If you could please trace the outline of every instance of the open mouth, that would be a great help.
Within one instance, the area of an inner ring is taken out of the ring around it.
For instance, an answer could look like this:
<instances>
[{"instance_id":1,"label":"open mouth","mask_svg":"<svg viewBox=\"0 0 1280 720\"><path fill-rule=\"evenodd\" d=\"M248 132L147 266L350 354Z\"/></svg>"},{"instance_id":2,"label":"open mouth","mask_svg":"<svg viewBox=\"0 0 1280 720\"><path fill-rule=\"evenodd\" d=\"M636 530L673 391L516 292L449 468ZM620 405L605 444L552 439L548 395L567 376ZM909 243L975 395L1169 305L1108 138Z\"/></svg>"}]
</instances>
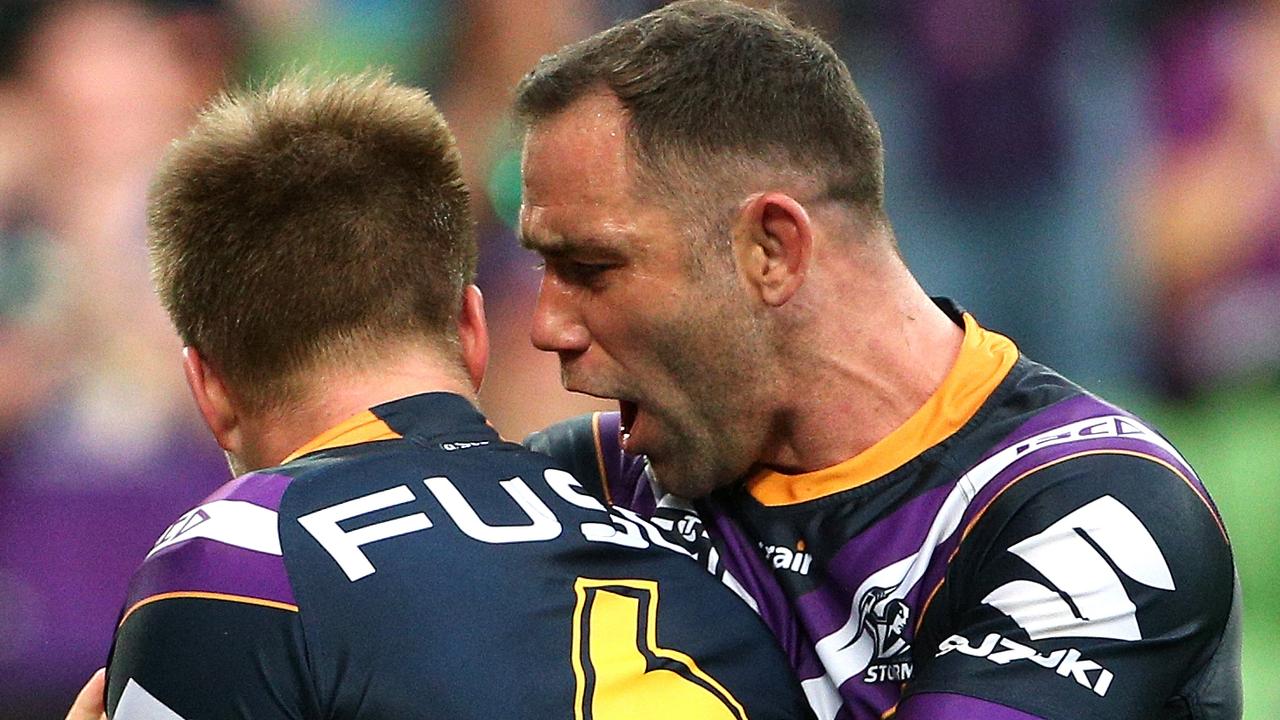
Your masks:
<instances>
[{"instance_id":1,"label":"open mouth","mask_svg":"<svg viewBox=\"0 0 1280 720\"><path fill-rule=\"evenodd\" d=\"M620 417L619 440L625 450L627 446L630 438L632 427L636 419L638 408L635 402L624 400L619 400Z\"/></svg>"}]
</instances>

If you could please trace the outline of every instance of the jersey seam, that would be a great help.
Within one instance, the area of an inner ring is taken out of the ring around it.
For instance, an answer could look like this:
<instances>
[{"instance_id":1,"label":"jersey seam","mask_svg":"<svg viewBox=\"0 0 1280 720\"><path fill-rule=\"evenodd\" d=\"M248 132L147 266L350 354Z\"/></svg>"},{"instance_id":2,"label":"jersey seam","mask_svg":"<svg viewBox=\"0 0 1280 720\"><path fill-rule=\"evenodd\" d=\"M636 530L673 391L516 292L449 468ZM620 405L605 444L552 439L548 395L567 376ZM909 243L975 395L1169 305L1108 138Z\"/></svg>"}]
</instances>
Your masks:
<instances>
[{"instance_id":1,"label":"jersey seam","mask_svg":"<svg viewBox=\"0 0 1280 720\"><path fill-rule=\"evenodd\" d=\"M599 475L604 500L608 506L614 506L608 475L606 470L600 425L601 412L594 412L590 417L590 425L592 433L593 449L594 458L596 462L596 469Z\"/></svg>"},{"instance_id":2,"label":"jersey seam","mask_svg":"<svg viewBox=\"0 0 1280 720\"><path fill-rule=\"evenodd\" d=\"M176 599L191 599L225 601L273 608L293 612L298 612L298 607L294 604L251 596L228 593L201 591L173 591L150 595L134 603L125 610L117 627L122 627L134 613L144 607L160 601Z\"/></svg>"},{"instance_id":3,"label":"jersey seam","mask_svg":"<svg viewBox=\"0 0 1280 720\"><path fill-rule=\"evenodd\" d=\"M328 717L321 706L321 694L316 684L319 677L318 669L314 663L307 621L309 614L303 612L301 598L293 582L290 567L290 556L286 549L283 531L285 496L297 486L291 483L281 498L277 514L277 533L281 550L281 565L284 572L286 582L297 604L297 619L303 653L303 663L306 673L307 699L318 717ZM413 438L402 434L398 440L408 440L412 442ZM297 518L290 515L290 522L297 522ZM390 439L376 442L391 442Z\"/></svg>"}]
</instances>

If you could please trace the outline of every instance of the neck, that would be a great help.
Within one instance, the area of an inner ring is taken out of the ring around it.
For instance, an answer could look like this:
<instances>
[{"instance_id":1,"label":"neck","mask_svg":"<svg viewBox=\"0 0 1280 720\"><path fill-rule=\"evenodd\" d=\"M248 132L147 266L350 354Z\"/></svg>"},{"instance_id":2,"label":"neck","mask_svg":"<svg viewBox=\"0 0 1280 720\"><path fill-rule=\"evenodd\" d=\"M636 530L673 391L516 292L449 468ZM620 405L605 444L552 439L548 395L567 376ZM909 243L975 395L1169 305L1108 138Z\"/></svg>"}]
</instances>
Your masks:
<instances>
[{"instance_id":1,"label":"neck","mask_svg":"<svg viewBox=\"0 0 1280 720\"><path fill-rule=\"evenodd\" d=\"M322 369L310 372L300 399L283 407L244 419L244 445L239 459L245 470L275 466L318 435L349 418L374 406L412 395L430 392L447 392L461 395L475 402L475 392L462 370L440 360L438 352L412 351L402 353L389 360L380 359L375 368L353 370L345 366L340 370Z\"/></svg>"},{"instance_id":2,"label":"neck","mask_svg":"<svg viewBox=\"0 0 1280 720\"><path fill-rule=\"evenodd\" d=\"M805 334L806 342L787 342L780 375L787 380L773 413L772 444L762 456L764 466L790 473L807 472L829 467L867 450L910 419L940 386L956 362L965 332L932 302L896 257L871 270L838 260L824 265L832 271L816 280L811 321L797 325Z\"/></svg>"}]
</instances>

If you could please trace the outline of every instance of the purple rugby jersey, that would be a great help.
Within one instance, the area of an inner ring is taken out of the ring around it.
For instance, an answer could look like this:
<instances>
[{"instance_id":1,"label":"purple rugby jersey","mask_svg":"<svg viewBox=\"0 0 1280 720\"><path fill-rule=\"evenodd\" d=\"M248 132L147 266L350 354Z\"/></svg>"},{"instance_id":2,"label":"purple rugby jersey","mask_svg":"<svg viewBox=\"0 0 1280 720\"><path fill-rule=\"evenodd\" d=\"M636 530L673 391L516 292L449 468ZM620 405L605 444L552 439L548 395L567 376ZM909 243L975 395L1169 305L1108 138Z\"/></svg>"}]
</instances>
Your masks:
<instances>
[{"instance_id":1,"label":"purple rugby jersey","mask_svg":"<svg viewBox=\"0 0 1280 720\"><path fill-rule=\"evenodd\" d=\"M679 533L705 564L754 608L780 640L819 719L1007 718L1240 718L1238 591L1227 533L1203 485L1177 451L1147 424L1019 355L1013 344L944 303L952 317L967 328L964 346L950 377L914 418L875 447L832 468L794 477L765 471L693 504L663 494L644 461L619 449L617 414L601 414L564 423L530 438L531 447L550 453L582 477L595 469L600 494Z\"/></svg>"}]
</instances>

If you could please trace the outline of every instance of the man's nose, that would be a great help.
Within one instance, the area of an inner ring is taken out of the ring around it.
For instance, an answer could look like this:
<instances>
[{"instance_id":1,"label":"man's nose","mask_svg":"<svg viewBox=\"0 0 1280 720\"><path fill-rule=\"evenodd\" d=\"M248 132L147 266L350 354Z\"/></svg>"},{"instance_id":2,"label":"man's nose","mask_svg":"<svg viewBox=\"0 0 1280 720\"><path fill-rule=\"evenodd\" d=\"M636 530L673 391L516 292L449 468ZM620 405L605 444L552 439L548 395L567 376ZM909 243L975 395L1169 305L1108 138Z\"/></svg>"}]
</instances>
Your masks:
<instances>
[{"instance_id":1,"label":"man's nose","mask_svg":"<svg viewBox=\"0 0 1280 720\"><path fill-rule=\"evenodd\" d=\"M531 341L536 348L543 351L561 353L582 353L590 346L590 335L581 317L581 313L575 294L552 274L544 272L532 318Z\"/></svg>"}]
</instances>

